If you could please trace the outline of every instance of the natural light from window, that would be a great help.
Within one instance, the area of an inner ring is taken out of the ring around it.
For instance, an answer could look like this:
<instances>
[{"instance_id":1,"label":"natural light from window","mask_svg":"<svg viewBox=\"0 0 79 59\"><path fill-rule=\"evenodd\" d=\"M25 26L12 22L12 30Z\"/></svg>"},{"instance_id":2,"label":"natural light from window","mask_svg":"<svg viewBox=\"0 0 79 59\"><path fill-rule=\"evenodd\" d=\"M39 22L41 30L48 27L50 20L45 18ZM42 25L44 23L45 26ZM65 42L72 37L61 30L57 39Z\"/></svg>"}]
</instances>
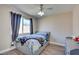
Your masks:
<instances>
[{"instance_id":1,"label":"natural light from window","mask_svg":"<svg viewBox=\"0 0 79 59\"><path fill-rule=\"evenodd\" d=\"M20 25L19 34L30 33L30 20L28 19L26 19L22 17L21 20Z\"/></svg>"}]
</instances>

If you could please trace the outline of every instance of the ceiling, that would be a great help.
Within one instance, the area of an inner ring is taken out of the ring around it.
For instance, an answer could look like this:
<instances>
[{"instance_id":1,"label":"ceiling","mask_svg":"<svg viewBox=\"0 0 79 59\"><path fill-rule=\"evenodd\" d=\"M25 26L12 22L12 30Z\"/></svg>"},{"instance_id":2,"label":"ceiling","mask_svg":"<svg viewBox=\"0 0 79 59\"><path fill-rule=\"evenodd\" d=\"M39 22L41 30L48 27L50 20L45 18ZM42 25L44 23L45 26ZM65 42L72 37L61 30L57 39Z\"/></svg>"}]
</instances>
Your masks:
<instances>
[{"instance_id":1,"label":"ceiling","mask_svg":"<svg viewBox=\"0 0 79 59\"><path fill-rule=\"evenodd\" d=\"M72 10L74 6L73 4L44 4L43 6L45 14L44 16L47 16L56 14L66 12L72 11ZM38 18L42 17L37 14L39 12L40 8L40 4L15 4L14 6L20 10L21 11L28 14Z\"/></svg>"}]
</instances>

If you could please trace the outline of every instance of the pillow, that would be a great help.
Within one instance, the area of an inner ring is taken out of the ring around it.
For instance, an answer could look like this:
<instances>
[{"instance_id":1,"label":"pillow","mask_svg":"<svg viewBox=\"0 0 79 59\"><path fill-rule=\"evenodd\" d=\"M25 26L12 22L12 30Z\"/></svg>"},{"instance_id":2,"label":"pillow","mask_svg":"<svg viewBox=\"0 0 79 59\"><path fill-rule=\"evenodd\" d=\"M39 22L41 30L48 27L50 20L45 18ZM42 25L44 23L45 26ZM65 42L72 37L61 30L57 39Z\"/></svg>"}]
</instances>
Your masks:
<instances>
[{"instance_id":1,"label":"pillow","mask_svg":"<svg viewBox=\"0 0 79 59\"><path fill-rule=\"evenodd\" d=\"M47 36L48 33L46 32L38 32L35 34Z\"/></svg>"},{"instance_id":2,"label":"pillow","mask_svg":"<svg viewBox=\"0 0 79 59\"><path fill-rule=\"evenodd\" d=\"M50 32L39 32L35 33L38 35L42 35L46 37L46 41L48 41L49 35Z\"/></svg>"}]
</instances>

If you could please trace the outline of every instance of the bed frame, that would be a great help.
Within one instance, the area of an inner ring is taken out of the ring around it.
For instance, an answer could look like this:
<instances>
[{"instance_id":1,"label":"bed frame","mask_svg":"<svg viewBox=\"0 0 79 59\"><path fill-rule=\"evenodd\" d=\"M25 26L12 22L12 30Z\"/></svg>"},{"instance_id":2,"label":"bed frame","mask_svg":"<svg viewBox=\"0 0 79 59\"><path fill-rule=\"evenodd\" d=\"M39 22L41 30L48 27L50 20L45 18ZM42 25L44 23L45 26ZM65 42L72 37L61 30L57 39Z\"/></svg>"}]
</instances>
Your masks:
<instances>
[{"instance_id":1,"label":"bed frame","mask_svg":"<svg viewBox=\"0 0 79 59\"><path fill-rule=\"evenodd\" d=\"M17 49L25 55L40 55L41 53L46 47L49 43L49 39L50 33L48 35L48 39L47 37L48 41L43 45L45 46L40 47L38 50L33 53L32 50L29 49L26 45L25 43L22 47L20 42L15 42L16 49Z\"/></svg>"}]
</instances>

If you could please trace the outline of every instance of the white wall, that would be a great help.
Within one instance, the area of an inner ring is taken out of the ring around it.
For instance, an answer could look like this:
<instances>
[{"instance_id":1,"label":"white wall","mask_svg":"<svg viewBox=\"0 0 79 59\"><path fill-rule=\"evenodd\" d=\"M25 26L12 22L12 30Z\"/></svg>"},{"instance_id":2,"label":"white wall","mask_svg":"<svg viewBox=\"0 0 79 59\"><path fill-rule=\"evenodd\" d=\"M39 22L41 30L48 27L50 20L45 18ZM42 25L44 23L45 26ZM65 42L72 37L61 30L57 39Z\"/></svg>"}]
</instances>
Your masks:
<instances>
[{"instance_id":1,"label":"white wall","mask_svg":"<svg viewBox=\"0 0 79 59\"><path fill-rule=\"evenodd\" d=\"M72 29L73 26L72 25L73 21L72 23L73 19L72 21L72 12L67 12L69 13L63 13L55 15L52 15L38 20L38 31L46 31L51 32L51 34L50 41L53 42L51 41L62 44L64 45L65 43L65 37L66 37L72 34L73 27Z\"/></svg>"},{"instance_id":2,"label":"white wall","mask_svg":"<svg viewBox=\"0 0 79 59\"><path fill-rule=\"evenodd\" d=\"M24 14L13 7L12 7L8 5L0 5L0 51L7 49L11 47L10 44L11 46L11 22L10 13L11 11L22 14L24 17L28 18L32 17L31 16ZM34 22L33 20L34 24L34 31L36 31L36 27L38 27L36 25L35 18L33 18Z\"/></svg>"},{"instance_id":3,"label":"white wall","mask_svg":"<svg viewBox=\"0 0 79 59\"><path fill-rule=\"evenodd\" d=\"M1 5L0 6L0 52L2 50L10 47L11 38L10 33L11 35L10 31L11 32L10 24L9 13L9 7L8 9L5 5L5 7Z\"/></svg>"},{"instance_id":4,"label":"white wall","mask_svg":"<svg viewBox=\"0 0 79 59\"><path fill-rule=\"evenodd\" d=\"M73 34L75 35L79 35L79 5L76 5L73 10Z\"/></svg>"}]
</instances>

